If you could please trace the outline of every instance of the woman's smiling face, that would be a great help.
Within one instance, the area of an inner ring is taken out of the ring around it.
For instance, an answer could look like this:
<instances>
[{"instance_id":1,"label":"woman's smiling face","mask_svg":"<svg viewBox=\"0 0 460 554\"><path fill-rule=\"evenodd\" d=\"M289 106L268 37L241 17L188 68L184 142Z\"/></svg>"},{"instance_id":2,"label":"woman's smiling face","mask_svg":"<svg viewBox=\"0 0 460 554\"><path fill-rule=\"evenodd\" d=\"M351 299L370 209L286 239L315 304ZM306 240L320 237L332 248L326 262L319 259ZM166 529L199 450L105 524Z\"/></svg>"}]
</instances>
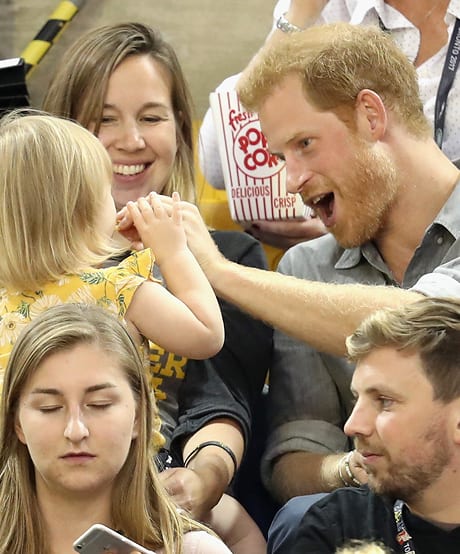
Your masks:
<instances>
[{"instance_id":1,"label":"woman's smiling face","mask_svg":"<svg viewBox=\"0 0 460 554\"><path fill-rule=\"evenodd\" d=\"M177 153L177 142L176 121L171 98L171 79L167 69L158 61L147 55L131 55L119 64L110 77L98 137L106 149L112 161L113 175L112 193L117 209L122 208L130 200L136 200L152 191L161 192L170 178Z\"/></svg>"}]
</instances>

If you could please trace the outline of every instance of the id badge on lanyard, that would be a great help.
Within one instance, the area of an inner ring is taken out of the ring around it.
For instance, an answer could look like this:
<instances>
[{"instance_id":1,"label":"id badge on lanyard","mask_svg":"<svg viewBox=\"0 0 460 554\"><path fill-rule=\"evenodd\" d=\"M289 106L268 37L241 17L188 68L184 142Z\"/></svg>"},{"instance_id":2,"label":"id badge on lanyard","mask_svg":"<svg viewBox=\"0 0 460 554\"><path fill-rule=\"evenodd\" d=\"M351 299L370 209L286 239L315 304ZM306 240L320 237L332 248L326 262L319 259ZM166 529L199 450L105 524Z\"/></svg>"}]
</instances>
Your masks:
<instances>
[{"instance_id":1,"label":"id badge on lanyard","mask_svg":"<svg viewBox=\"0 0 460 554\"><path fill-rule=\"evenodd\" d=\"M393 512L397 530L396 539L397 543L401 546L401 551L405 554L416 554L414 545L413 544L412 538L408 532L403 519L402 511L404 504L402 500L396 500L393 507Z\"/></svg>"},{"instance_id":2,"label":"id badge on lanyard","mask_svg":"<svg viewBox=\"0 0 460 554\"><path fill-rule=\"evenodd\" d=\"M443 143L444 133L445 118L448 96L453 84L460 60L460 20L456 17L454 28L449 42L448 49L442 72L440 81L437 92L436 98L434 118L434 138L440 149ZM379 17L379 25L382 30L386 32L390 32Z\"/></svg>"},{"instance_id":3,"label":"id badge on lanyard","mask_svg":"<svg viewBox=\"0 0 460 554\"><path fill-rule=\"evenodd\" d=\"M447 53L436 98L434 125L434 137L437 144L441 149L442 145L444 132L445 115L447 104L448 95L451 89L460 61L460 21L457 17L449 44Z\"/></svg>"}]
</instances>

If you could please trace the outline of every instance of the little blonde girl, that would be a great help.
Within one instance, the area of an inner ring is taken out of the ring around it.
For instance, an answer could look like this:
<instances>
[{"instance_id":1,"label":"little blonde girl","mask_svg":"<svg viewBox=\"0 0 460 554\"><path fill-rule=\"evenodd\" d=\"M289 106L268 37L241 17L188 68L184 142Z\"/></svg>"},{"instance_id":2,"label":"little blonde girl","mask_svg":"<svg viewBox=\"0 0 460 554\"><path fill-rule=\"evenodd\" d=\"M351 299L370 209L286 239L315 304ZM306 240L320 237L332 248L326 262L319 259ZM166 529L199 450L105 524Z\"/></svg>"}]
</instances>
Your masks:
<instances>
[{"instance_id":1,"label":"little blonde girl","mask_svg":"<svg viewBox=\"0 0 460 554\"><path fill-rule=\"evenodd\" d=\"M15 112L0 120L0 315L0 376L6 366L10 352L21 329L44 310L61 303L79 303L96 304L113 312L126 321L129 329L138 344L146 338L178 354L198 359L210 357L219 351L223 343L223 323L215 295L187 245L180 212L178 195L175 195L175 210L170 218L154 195L129 204L128 209L145 249L130 256L118 266L101 269L101 263L118 252L111 238L115 228L115 208L111 193L112 169L110 160L103 146L90 132L73 122L37 112L27 114ZM167 288L150 277L154 261L160 266Z\"/></svg>"}]
</instances>

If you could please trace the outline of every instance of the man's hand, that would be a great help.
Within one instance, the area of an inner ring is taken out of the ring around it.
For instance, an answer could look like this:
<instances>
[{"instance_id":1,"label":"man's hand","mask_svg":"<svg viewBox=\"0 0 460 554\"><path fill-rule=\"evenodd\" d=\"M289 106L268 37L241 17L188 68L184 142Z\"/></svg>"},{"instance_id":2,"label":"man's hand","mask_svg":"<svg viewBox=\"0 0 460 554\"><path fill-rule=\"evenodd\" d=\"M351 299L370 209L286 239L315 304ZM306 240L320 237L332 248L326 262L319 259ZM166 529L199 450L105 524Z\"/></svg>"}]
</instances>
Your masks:
<instances>
[{"instance_id":1,"label":"man's hand","mask_svg":"<svg viewBox=\"0 0 460 554\"><path fill-rule=\"evenodd\" d=\"M362 484L366 484L368 481L368 475L365 468L362 455L356 450L353 450L350 456L349 461L350 469L357 480Z\"/></svg>"},{"instance_id":2,"label":"man's hand","mask_svg":"<svg viewBox=\"0 0 460 554\"><path fill-rule=\"evenodd\" d=\"M182 220L186 235L188 245L193 254L209 279L213 266L220 263L225 259L219 251L209 232L207 227L201 216L196 205L181 200L180 205ZM158 195L158 197L169 214L173 205L173 200L167 196Z\"/></svg>"}]
</instances>

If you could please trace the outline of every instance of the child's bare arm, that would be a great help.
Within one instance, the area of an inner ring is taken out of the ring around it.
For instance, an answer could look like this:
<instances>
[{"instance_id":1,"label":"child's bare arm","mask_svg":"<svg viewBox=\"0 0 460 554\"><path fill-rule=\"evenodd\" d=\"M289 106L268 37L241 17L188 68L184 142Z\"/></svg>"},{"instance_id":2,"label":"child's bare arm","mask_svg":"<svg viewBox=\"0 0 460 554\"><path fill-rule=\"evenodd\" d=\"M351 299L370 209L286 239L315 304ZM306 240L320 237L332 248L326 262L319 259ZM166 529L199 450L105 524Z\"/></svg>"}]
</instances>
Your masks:
<instances>
[{"instance_id":1,"label":"child's bare arm","mask_svg":"<svg viewBox=\"0 0 460 554\"><path fill-rule=\"evenodd\" d=\"M222 318L215 294L196 260L188 247L182 222L179 194L174 193L173 209L170 216L154 193L146 199L139 199L137 203L128 202L127 209L145 247L151 248L167 285L168 290L154 283L147 282L140 286L135 294L127 312L127 319L131 321L142 334L167 350L177 354L199 359L210 357L219 351L223 344L224 334Z\"/></svg>"}]
</instances>

